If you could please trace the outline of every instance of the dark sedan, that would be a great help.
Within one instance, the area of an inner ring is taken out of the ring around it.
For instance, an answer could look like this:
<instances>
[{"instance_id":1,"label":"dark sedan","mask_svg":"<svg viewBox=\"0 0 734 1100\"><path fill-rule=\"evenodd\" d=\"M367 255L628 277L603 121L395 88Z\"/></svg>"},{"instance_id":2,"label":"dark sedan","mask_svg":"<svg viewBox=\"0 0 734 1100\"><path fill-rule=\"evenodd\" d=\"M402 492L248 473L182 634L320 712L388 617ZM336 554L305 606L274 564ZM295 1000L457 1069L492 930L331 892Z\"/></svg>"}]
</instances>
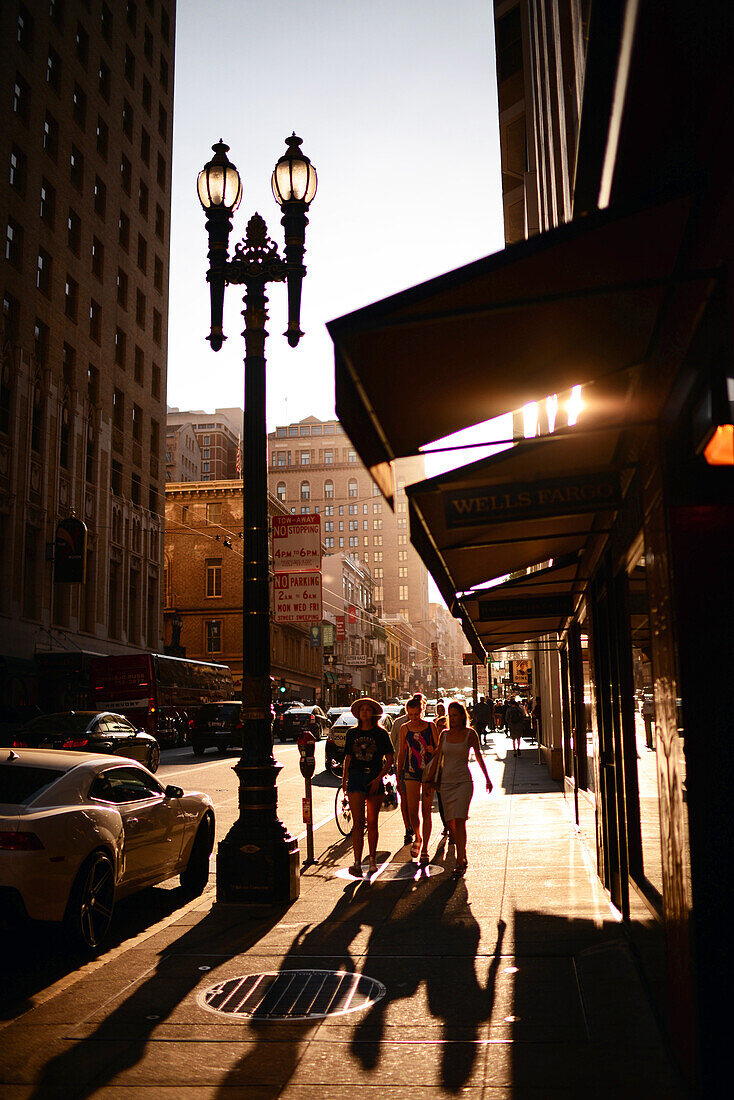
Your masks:
<instances>
[{"instance_id":1,"label":"dark sedan","mask_svg":"<svg viewBox=\"0 0 734 1100\"><path fill-rule=\"evenodd\" d=\"M13 740L16 747L37 747L111 754L134 759L147 767L152 773L158 769L160 758L160 748L156 739L145 731L139 730L123 716L110 712L84 711L71 711L41 716L26 724Z\"/></svg>"},{"instance_id":2,"label":"dark sedan","mask_svg":"<svg viewBox=\"0 0 734 1100\"><path fill-rule=\"evenodd\" d=\"M329 729L329 721L324 712L317 705L308 705L304 706L293 707L282 716L282 720L278 725L278 735L280 740L297 739L301 733L307 730L312 733L317 740L321 739L325 731Z\"/></svg>"}]
</instances>

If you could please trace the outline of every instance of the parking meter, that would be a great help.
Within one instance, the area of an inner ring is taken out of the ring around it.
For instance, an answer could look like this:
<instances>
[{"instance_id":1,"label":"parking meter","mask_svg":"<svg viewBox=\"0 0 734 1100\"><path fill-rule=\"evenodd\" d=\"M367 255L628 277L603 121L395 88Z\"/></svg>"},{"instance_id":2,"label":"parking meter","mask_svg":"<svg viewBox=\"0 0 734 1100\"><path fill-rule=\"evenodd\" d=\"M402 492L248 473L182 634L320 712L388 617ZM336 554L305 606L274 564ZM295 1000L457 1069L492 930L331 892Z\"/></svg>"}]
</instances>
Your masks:
<instances>
[{"instance_id":1,"label":"parking meter","mask_svg":"<svg viewBox=\"0 0 734 1100\"><path fill-rule=\"evenodd\" d=\"M301 773L305 778L309 779L314 775L315 769L315 748L316 740L313 734L308 731L304 731L298 738L297 744L299 749L300 757L299 765Z\"/></svg>"}]
</instances>

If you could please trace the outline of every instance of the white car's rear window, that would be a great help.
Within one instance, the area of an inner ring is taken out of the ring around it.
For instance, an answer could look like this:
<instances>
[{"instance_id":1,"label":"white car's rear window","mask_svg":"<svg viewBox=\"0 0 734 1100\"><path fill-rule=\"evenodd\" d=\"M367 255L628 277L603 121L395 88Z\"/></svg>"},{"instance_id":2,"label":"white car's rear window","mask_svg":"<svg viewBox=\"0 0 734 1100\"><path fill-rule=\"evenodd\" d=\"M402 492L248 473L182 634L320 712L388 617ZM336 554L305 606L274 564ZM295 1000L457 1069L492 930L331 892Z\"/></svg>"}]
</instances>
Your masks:
<instances>
[{"instance_id":1,"label":"white car's rear window","mask_svg":"<svg viewBox=\"0 0 734 1100\"><path fill-rule=\"evenodd\" d=\"M43 789L56 780L69 769L63 768L34 767L13 762L0 764L0 803L8 805L16 805L28 803Z\"/></svg>"}]
</instances>

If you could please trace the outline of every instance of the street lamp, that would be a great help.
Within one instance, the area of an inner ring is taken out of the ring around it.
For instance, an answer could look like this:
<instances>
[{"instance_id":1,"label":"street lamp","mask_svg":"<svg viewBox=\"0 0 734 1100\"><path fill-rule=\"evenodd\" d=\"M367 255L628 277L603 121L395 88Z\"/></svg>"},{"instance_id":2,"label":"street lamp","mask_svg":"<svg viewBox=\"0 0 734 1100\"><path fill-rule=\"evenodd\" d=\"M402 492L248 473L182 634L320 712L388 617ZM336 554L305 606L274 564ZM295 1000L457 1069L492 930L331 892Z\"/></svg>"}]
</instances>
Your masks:
<instances>
[{"instance_id":1,"label":"street lamp","mask_svg":"<svg viewBox=\"0 0 734 1100\"><path fill-rule=\"evenodd\" d=\"M273 757L271 725L270 632L265 395L266 391L265 324L267 317L266 282L288 282L288 343L294 348L300 340L300 304L307 209L316 192L317 178L309 159L300 151L301 139L294 134L286 140L286 151L276 164L272 179L273 194L282 208L285 233L285 259L280 256L261 216L255 213L248 222L244 240L236 246L231 260L228 251L233 214L241 202L242 184L238 171L226 156L230 148L221 140L212 147L214 155L198 176L197 191L205 212L209 241L211 328L208 338L213 351L219 351L225 338L222 326L224 291L226 284L244 285L245 353L243 469L244 566L243 571L243 749L235 769L239 782L239 817L219 846L217 856L217 901L271 906L295 900L300 891L298 844L277 817L277 776L281 767Z\"/></svg>"}]
</instances>

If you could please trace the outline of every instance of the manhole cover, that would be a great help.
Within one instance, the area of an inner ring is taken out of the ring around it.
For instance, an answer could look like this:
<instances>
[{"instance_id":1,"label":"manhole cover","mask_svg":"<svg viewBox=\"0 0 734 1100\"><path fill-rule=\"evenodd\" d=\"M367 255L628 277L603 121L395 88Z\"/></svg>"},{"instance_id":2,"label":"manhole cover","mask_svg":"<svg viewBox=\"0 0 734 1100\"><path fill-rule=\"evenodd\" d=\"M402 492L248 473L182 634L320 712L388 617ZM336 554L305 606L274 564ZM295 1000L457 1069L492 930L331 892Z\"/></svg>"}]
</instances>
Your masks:
<instances>
[{"instance_id":1,"label":"manhole cover","mask_svg":"<svg viewBox=\"0 0 734 1100\"><path fill-rule=\"evenodd\" d=\"M230 978L206 989L197 998L200 1005L207 1010L224 1015L241 1015L260 1020L301 1020L316 1019L353 1012L370 1006L385 995L386 989L380 982L360 974L309 969L264 973Z\"/></svg>"}]
</instances>

